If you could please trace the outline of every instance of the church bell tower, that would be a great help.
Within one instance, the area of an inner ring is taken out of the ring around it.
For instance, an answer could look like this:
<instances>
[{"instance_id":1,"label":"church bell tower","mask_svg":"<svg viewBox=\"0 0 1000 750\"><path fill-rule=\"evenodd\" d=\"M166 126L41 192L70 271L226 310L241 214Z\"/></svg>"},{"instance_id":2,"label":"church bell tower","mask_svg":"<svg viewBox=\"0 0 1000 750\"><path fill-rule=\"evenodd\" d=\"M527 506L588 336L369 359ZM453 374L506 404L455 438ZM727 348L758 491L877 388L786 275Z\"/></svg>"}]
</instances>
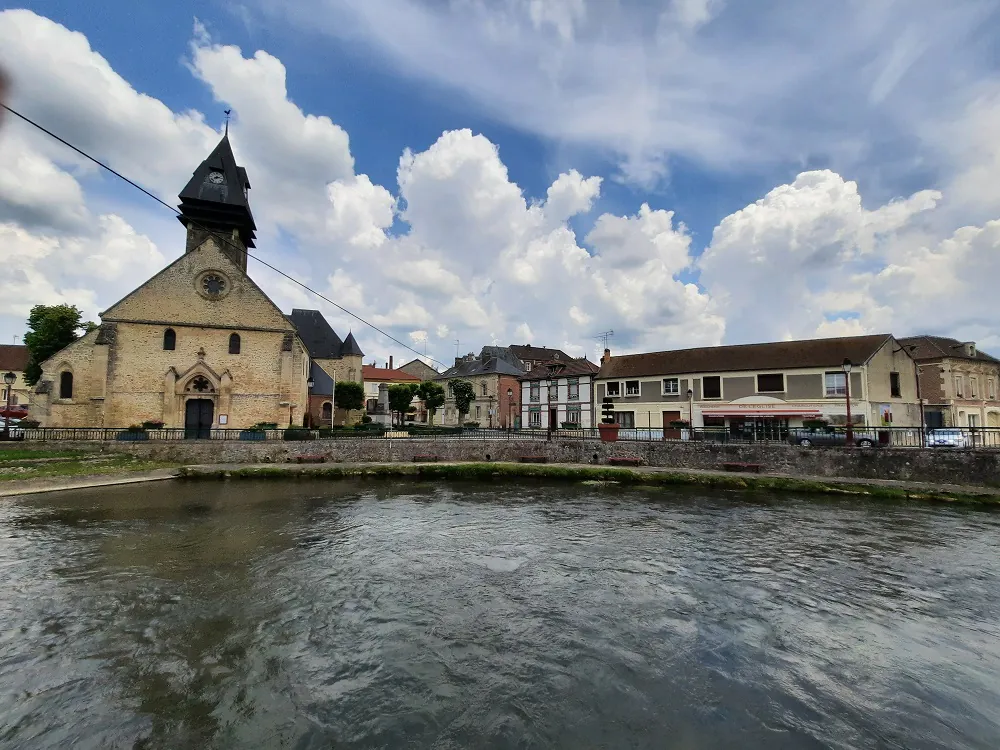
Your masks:
<instances>
[{"instance_id":1,"label":"church bell tower","mask_svg":"<svg viewBox=\"0 0 1000 750\"><path fill-rule=\"evenodd\" d=\"M186 253L198 247L210 234L219 237L221 250L246 273L247 267L247 250L254 248L256 227L250 210L248 198L250 186L245 168L237 166L227 132L213 151L194 172L192 178L180 194L179 219L187 228Z\"/></svg>"}]
</instances>

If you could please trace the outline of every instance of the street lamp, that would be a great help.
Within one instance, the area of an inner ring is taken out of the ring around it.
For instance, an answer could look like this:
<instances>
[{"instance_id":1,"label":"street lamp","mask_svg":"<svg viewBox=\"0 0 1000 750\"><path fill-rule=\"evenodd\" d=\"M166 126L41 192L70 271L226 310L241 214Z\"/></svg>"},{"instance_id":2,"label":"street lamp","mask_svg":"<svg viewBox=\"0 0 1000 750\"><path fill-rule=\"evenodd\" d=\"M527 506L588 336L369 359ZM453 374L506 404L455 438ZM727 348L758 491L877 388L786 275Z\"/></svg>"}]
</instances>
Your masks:
<instances>
[{"instance_id":1,"label":"street lamp","mask_svg":"<svg viewBox=\"0 0 1000 750\"><path fill-rule=\"evenodd\" d=\"M312 391L315 385L315 379L310 375L306 381L307 389L308 389L306 411L308 428L312 429L313 423L313 419L311 409L312 403L311 401Z\"/></svg>"},{"instance_id":2,"label":"street lamp","mask_svg":"<svg viewBox=\"0 0 1000 750\"><path fill-rule=\"evenodd\" d=\"M853 428L850 397L850 377L852 366L850 359L845 358L842 365L842 368L845 374L845 389L847 421L845 440L846 446L852 446L854 442L853 435Z\"/></svg>"},{"instance_id":3,"label":"street lamp","mask_svg":"<svg viewBox=\"0 0 1000 750\"><path fill-rule=\"evenodd\" d=\"M513 426L513 409L514 405L513 398L513 391L512 387L507 389L508 403L508 430L511 430Z\"/></svg>"},{"instance_id":4,"label":"street lamp","mask_svg":"<svg viewBox=\"0 0 1000 750\"><path fill-rule=\"evenodd\" d=\"M14 372L8 372L3 375L3 380L6 385L6 406L3 435L5 440L10 440L10 429L12 390L17 377Z\"/></svg>"}]
</instances>

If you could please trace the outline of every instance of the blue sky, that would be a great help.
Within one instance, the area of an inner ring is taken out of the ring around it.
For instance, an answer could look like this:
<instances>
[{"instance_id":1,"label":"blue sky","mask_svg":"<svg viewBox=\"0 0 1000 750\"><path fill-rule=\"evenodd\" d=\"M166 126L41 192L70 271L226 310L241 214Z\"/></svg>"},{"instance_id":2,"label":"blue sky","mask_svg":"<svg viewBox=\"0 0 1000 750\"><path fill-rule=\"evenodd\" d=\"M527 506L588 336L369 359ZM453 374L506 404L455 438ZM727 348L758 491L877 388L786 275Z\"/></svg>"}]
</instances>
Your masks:
<instances>
[{"instance_id":1,"label":"blue sky","mask_svg":"<svg viewBox=\"0 0 1000 750\"><path fill-rule=\"evenodd\" d=\"M614 348L622 351L877 331L941 333L1000 347L989 300L997 253L1000 86L993 44L1000 29L998 2L971 0L947 6L927 0L846 0L808 9L790 0L750 5L722 0L617 1L579 0L325 0L85 4L54 0L13 6L0 20L0 61L15 78L14 105L94 152L170 201L218 135L225 107L234 108L233 145L250 172L262 256L438 360L491 343L537 343L594 355L596 332L615 328ZM67 300L83 305L90 318L179 252L182 228L154 205L10 121L0 135L0 225L15 257L0 306L0 337L20 335L28 303ZM281 307L316 306L328 313L337 328L353 328L372 359L408 353L349 317L250 267ZM38 190L33 175L45 173L59 189Z\"/></svg>"}]
</instances>

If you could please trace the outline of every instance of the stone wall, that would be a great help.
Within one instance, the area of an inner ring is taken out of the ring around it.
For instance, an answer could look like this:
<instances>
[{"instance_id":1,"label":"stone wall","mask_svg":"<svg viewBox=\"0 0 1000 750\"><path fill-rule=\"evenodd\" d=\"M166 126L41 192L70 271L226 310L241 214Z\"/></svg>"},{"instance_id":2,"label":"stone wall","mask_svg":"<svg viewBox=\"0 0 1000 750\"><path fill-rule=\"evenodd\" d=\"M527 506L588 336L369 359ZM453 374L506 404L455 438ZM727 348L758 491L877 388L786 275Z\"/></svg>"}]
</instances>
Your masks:
<instances>
[{"instance_id":1,"label":"stone wall","mask_svg":"<svg viewBox=\"0 0 1000 750\"><path fill-rule=\"evenodd\" d=\"M248 442L232 441L173 441L82 443L7 443L20 449L26 446L93 449L130 453L142 457L196 464L285 462L303 454L323 454L330 462L367 462L412 461L415 455L437 455L442 460L471 461L516 461L522 456L546 456L550 462L606 464L610 457L638 457L647 465L672 468L720 470L725 462L760 463L764 472L803 476L909 480L941 484L1000 486L1000 452L903 449L829 449L774 445L728 445L673 443L607 443L573 440L431 440L402 438L391 440L337 440Z\"/></svg>"}]
</instances>

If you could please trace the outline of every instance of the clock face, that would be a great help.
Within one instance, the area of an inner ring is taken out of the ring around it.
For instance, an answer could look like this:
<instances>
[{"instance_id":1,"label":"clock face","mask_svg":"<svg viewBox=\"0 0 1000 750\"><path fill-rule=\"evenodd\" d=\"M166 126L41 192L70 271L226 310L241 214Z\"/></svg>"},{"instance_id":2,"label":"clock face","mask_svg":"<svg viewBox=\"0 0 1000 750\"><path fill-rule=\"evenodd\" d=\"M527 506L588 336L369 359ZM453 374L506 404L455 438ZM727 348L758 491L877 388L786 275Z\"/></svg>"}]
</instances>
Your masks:
<instances>
[{"instance_id":1,"label":"clock face","mask_svg":"<svg viewBox=\"0 0 1000 750\"><path fill-rule=\"evenodd\" d=\"M216 171L211 171L208 176L208 181L214 184L222 184L225 178L222 172Z\"/></svg>"}]
</instances>

